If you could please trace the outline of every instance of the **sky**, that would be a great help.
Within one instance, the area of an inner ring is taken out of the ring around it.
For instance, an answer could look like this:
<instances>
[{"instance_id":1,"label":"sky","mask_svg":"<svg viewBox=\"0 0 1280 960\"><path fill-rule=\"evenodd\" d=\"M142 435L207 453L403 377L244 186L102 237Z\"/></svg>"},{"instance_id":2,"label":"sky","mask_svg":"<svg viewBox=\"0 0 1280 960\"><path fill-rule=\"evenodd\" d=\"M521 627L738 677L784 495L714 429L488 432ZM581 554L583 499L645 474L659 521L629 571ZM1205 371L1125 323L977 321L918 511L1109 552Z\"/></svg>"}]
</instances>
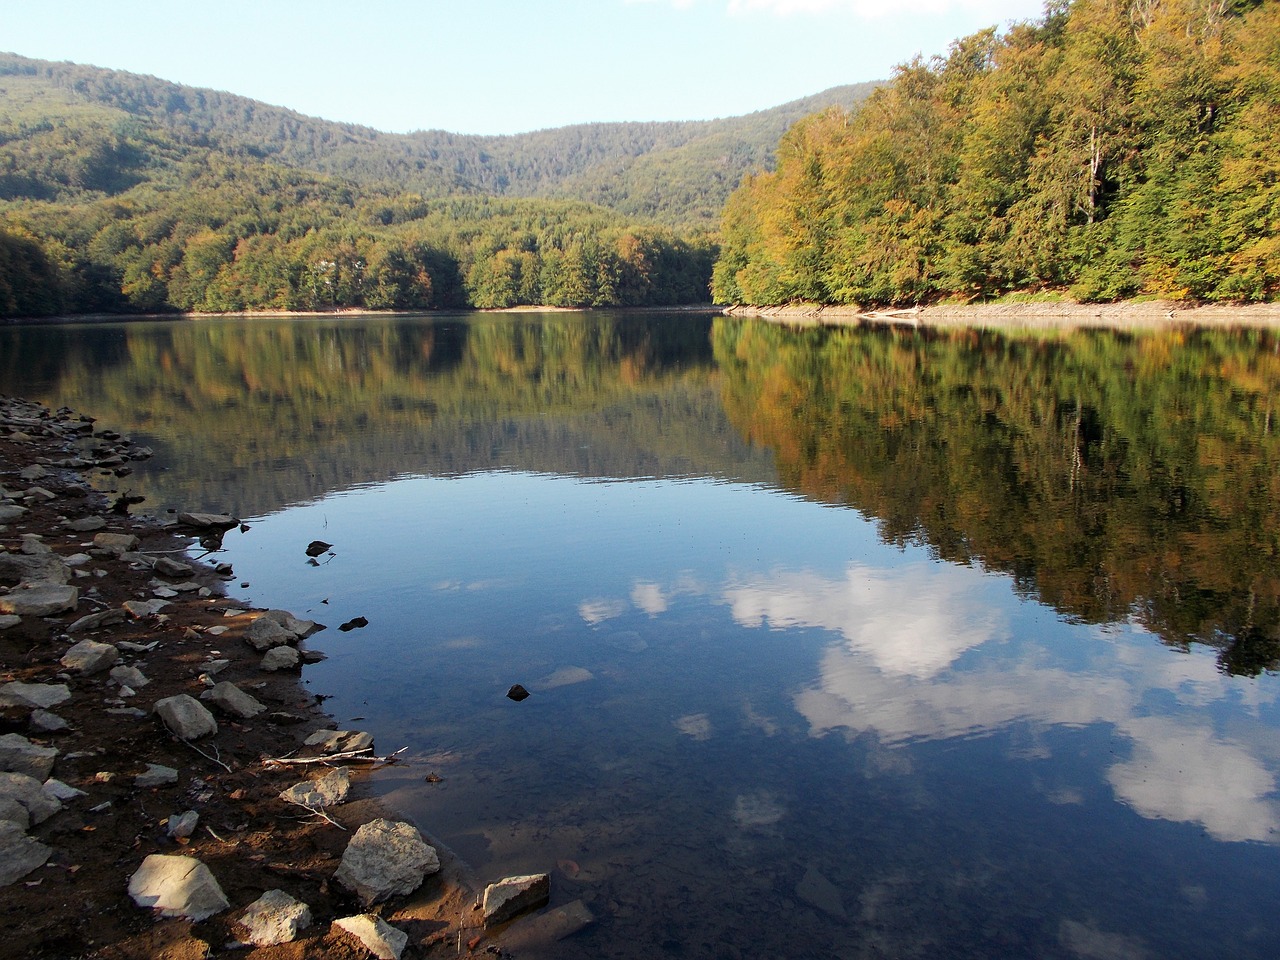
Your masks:
<instances>
[{"instance_id":1,"label":"sky","mask_svg":"<svg viewBox=\"0 0 1280 960\"><path fill-rule=\"evenodd\" d=\"M984 28L1040 17L1044 0L453 0L220 0L216 3L172 0L0 0L0 49L39 59L62 60L151 75L194 86L227 91L330 120L358 123L391 132L441 128L455 133L508 134L588 122L712 119L765 109L839 85L887 78L896 64L945 52L951 41Z\"/></svg>"}]
</instances>

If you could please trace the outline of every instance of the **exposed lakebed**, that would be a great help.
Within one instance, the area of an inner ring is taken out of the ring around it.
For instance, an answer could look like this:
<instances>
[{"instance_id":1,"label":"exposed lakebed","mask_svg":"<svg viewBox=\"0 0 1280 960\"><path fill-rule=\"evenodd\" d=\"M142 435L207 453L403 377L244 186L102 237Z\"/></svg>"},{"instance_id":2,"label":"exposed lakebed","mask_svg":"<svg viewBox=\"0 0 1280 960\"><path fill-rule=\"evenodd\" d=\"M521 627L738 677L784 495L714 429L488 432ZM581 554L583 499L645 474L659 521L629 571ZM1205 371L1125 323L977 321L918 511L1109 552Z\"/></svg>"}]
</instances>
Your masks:
<instances>
[{"instance_id":1,"label":"exposed lakebed","mask_svg":"<svg viewBox=\"0 0 1280 960\"><path fill-rule=\"evenodd\" d=\"M1271 412L1280 370L1271 333L1013 334L856 329L788 331L752 320L583 314L4 328L2 391L89 410L157 452L120 484L163 504L231 511L250 525L224 542L246 599L337 625L365 616L367 627L325 635L327 659L305 675L342 726L355 717L386 751L405 745L414 761L379 774L386 800L464 856L482 879L551 869L553 903L583 899L599 922L557 948L559 956L1143 956L1274 955L1277 842L1277 448ZM504 696L517 681L532 692L522 703ZM332 548L309 559L304 548L318 538Z\"/></svg>"}]
</instances>

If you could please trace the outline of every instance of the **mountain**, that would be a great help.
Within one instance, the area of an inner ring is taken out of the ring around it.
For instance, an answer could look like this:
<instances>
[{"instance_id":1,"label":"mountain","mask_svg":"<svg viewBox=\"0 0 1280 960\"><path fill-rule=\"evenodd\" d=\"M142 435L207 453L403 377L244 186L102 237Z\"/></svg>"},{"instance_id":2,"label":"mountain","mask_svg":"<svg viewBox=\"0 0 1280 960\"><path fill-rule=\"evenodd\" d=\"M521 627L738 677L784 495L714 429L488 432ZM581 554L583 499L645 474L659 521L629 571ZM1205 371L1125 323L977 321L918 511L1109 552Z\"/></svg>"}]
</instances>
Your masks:
<instances>
[{"instance_id":1,"label":"mountain","mask_svg":"<svg viewBox=\"0 0 1280 960\"><path fill-rule=\"evenodd\" d=\"M462 135L436 130L396 135L357 125L325 121L228 93L185 86L147 76L69 63L54 63L0 52L0 199L66 192L38 178L22 181L6 175L18 167L23 143L57 128L88 123L123 133L139 125L162 133L179 144L341 178L362 186L390 187L432 198L461 194L582 200L615 210L630 218L684 228L715 228L725 199L747 171L770 168L781 133L800 118L833 105L855 107L877 86L872 83L843 86L750 115L709 121L585 124L507 136ZM82 177L77 185L114 192L138 182L137 157L118 157L109 148L98 159L98 176Z\"/></svg>"}]
</instances>

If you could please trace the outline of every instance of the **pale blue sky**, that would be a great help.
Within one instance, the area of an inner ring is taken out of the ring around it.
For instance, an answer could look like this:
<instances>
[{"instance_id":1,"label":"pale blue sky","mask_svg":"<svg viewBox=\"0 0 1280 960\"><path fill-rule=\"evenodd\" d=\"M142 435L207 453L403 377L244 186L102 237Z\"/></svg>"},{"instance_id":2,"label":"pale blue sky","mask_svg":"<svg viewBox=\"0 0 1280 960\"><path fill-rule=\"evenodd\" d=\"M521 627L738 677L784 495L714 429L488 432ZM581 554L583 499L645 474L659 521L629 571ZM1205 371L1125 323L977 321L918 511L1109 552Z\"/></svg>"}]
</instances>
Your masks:
<instances>
[{"instance_id":1,"label":"pale blue sky","mask_svg":"<svg viewBox=\"0 0 1280 960\"><path fill-rule=\"evenodd\" d=\"M462 133L508 133L594 121L705 119L761 110L838 85L888 77L893 66L915 56L943 53L951 41L982 28L1041 16L1043 0L462 0L453 3L436 0L222 0L194 3L177 0L0 0L0 48L30 57L93 64L236 93L329 119L361 123L384 130L441 129Z\"/></svg>"}]
</instances>

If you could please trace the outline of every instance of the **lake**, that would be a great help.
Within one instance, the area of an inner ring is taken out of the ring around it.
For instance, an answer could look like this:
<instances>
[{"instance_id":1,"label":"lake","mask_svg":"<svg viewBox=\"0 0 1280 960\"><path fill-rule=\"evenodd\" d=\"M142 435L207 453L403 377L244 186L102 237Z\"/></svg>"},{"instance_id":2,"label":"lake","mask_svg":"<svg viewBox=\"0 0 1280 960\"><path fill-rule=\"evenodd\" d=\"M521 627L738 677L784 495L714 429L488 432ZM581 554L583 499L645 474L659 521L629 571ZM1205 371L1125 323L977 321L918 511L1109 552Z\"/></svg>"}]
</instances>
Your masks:
<instances>
[{"instance_id":1,"label":"lake","mask_svg":"<svg viewBox=\"0 0 1280 960\"><path fill-rule=\"evenodd\" d=\"M870 328L802 329L708 315L591 312L0 327L0 391L90 413L157 451L118 486L149 497L144 509L225 510L249 521L219 556L236 566L231 594L329 623L311 642L330 656L303 675L342 727L371 730L384 753L406 746L410 762L379 772L374 788L466 860L485 883L512 873L551 871L554 903L583 898L599 920L549 957L1274 958L1280 946L1280 450L1273 409L1280 395L1280 338L1261 330L1011 333ZM334 546L312 566L303 550L315 538ZM533 692L520 704L504 696L514 682ZM369 626L343 633L332 628L359 615Z\"/></svg>"}]
</instances>

